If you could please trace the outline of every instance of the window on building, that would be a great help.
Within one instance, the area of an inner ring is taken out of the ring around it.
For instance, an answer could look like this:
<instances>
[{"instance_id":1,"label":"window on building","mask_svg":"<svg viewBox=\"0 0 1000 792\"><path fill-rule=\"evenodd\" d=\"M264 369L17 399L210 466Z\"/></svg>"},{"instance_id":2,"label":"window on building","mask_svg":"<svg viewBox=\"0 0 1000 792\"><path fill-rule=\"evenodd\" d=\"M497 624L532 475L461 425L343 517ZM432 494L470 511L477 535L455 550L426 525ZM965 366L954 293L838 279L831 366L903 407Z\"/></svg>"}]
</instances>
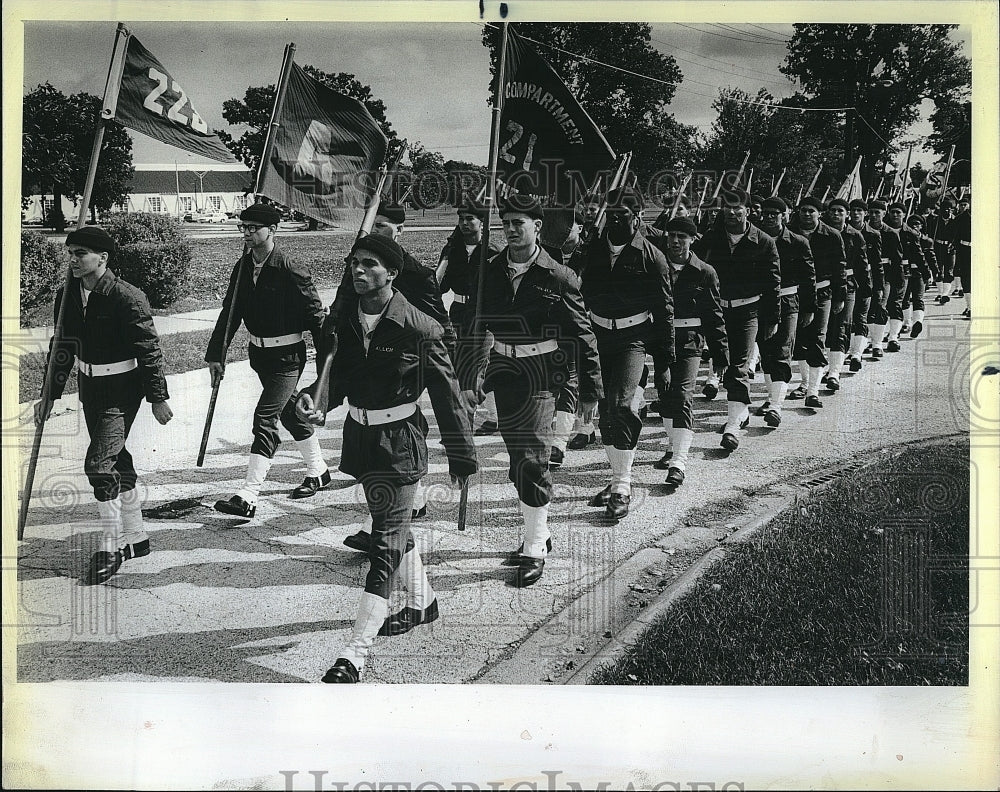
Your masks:
<instances>
[{"instance_id":1,"label":"window on building","mask_svg":"<svg viewBox=\"0 0 1000 792\"><path fill-rule=\"evenodd\" d=\"M189 196L182 196L180 199L181 210L185 212L189 212L193 211L193 198Z\"/></svg>"},{"instance_id":2,"label":"window on building","mask_svg":"<svg viewBox=\"0 0 1000 792\"><path fill-rule=\"evenodd\" d=\"M221 211L222 204L221 197L217 195L211 195L207 197L207 206L211 212L216 212Z\"/></svg>"},{"instance_id":3,"label":"window on building","mask_svg":"<svg viewBox=\"0 0 1000 792\"><path fill-rule=\"evenodd\" d=\"M155 213L163 212L164 211L162 199L158 196L151 196L147 198L149 211Z\"/></svg>"}]
</instances>

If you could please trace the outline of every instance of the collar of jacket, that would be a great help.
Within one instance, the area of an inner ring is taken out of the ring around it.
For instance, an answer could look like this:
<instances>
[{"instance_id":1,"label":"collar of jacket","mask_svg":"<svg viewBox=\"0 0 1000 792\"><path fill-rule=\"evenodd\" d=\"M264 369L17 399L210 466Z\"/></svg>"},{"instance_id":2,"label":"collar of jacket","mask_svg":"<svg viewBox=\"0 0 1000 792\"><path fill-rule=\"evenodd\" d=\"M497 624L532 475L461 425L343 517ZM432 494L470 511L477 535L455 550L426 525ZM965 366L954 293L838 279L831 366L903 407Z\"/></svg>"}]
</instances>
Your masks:
<instances>
[{"instance_id":1,"label":"collar of jacket","mask_svg":"<svg viewBox=\"0 0 1000 792\"><path fill-rule=\"evenodd\" d=\"M402 328L405 324L406 308L409 304L403 295L394 287L392 287L392 295L379 321L390 320ZM359 323L358 315L358 311L353 311L351 320L356 323Z\"/></svg>"},{"instance_id":2,"label":"collar of jacket","mask_svg":"<svg viewBox=\"0 0 1000 792\"><path fill-rule=\"evenodd\" d=\"M631 239L623 248L622 253L628 248L632 248L641 253L644 249L647 239L642 233L641 224ZM602 240L610 258L612 252L608 239L606 229L602 235Z\"/></svg>"},{"instance_id":3,"label":"collar of jacket","mask_svg":"<svg viewBox=\"0 0 1000 792\"><path fill-rule=\"evenodd\" d=\"M283 254L276 243L264 261L261 268L275 266L283 258ZM245 267L247 267L248 272L252 272L256 265L252 249L246 248L243 258Z\"/></svg>"},{"instance_id":4,"label":"collar of jacket","mask_svg":"<svg viewBox=\"0 0 1000 792\"><path fill-rule=\"evenodd\" d=\"M812 232L807 232L801 228L801 225L797 223L788 226L793 232L806 237L807 239L812 235L828 236L837 233L832 227L827 224L820 218L817 226Z\"/></svg>"},{"instance_id":5,"label":"collar of jacket","mask_svg":"<svg viewBox=\"0 0 1000 792\"><path fill-rule=\"evenodd\" d=\"M542 244L538 243L538 254L533 262L532 266L540 266L548 270L553 270L557 264L541 245ZM505 277L508 258L508 248L505 248L491 260L491 264L495 265L498 269L502 270ZM531 267L527 269L530 271Z\"/></svg>"},{"instance_id":6,"label":"collar of jacket","mask_svg":"<svg viewBox=\"0 0 1000 792\"><path fill-rule=\"evenodd\" d=\"M92 293L97 293L103 295L108 295L112 290L118 280L117 274L108 268L92 289ZM78 280L82 285L82 280Z\"/></svg>"}]
</instances>

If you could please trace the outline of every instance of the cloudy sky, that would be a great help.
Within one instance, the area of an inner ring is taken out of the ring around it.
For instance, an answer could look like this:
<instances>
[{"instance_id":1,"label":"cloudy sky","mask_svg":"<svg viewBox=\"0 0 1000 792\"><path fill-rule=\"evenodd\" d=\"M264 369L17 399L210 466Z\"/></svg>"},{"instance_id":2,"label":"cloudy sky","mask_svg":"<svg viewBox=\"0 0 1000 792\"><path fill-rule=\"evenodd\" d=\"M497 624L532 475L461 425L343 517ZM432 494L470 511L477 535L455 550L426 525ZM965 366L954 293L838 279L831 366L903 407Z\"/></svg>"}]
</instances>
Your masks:
<instances>
[{"instance_id":1,"label":"cloudy sky","mask_svg":"<svg viewBox=\"0 0 1000 792\"><path fill-rule=\"evenodd\" d=\"M388 118L399 135L453 159L487 163L490 115L487 103L488 55L481 43L481 23L474 20L445 23L359 23L280 21L123 21L185 89L199 113L214 128L239 133L222 119L222 102L229 98L242 97L247 87L276 83L285 43L296 43L296 62L331 72L352 72L386 103ZM698 23L653 24L652 45L675 58L684 76L671 106L677 120L707 130L715 115L710 106L720 87L738 86L753 94L762 86L779 98L791 95L795 86L778 71L792 28L790 24ZM110 22L28 21L24 27L23 89L26 93L45 81L66 93L85 91L102 96L116 25ZM135 162L193 164L201 159L135 134ZM967 28L952 33L968 49ZM929 124L912 129L913 134L927 134Z\"/></svg>"}]
</instances>

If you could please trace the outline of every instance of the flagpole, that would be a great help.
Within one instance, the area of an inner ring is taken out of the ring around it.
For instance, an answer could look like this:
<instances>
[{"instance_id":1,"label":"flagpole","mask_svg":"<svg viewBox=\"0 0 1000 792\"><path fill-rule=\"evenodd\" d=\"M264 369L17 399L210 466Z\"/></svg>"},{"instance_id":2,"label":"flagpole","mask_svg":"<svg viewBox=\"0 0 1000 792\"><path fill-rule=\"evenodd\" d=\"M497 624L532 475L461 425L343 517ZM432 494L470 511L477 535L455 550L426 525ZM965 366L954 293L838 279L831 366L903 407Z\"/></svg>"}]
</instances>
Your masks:
<instances>
[{"instance_id":1,"label":"flagpole","mask_svg":"<svg viewBox=\"0 0 1000 792\"><path fill-rule=\"evenodd\" d=\"M815 187L819 176L823 168L823 163L821 163L818 168L817 171L809 185L808 189L805 191L805 195L807 196L811 195L812 191Z\"/></svg>"},{"instance_id":2,"label":"flagpole","mask_svg":"<svg viewBox=\"0 0 1000 792\"><path fill-rule=\"evenodd\" d=\"M902 184L898 196L894 199L900 202L904 200L906 191L909 181L909 171L913 145L911 145L908 149L907 159L904 168Z\"/></svg>"},{"instance_id":3,"label":"flagpole","mask_svg":"<svg viewBox=\"0 0 1000 792\"><path fill-rule=\"evenodd\" d=\"M86 181L76 225L77 230L85 226L107 123L114 116L124 64L129 32L121 22L117 27L112 56L107 77L102 112L96 127ZM55 320L43 382L40 410L41 418L35 429L19 511L17 534L18 541L23 539L24 531L44 428L51 405L50 395L54 377L54 361L61 336L68 296L74 281L71 268L67 268L59 310Z\"/></svg>"},{"instance_id":4,"label":"flagpole","mask_svg":"<svg viewBox=\"0 0 1000 792\"><path fill-rule=\"evenodd\" d=\"M786 173L787 169L783 168L783 169L772 189L771 197L777 197L779 188Z\"/></svg>"},{"instance_id":5,"label":"flagpole","mask_svg":"<svg viewBox=\"0 0 1000 792\"><path fill-rule=\"evenodd\" d=\"M684 180L677 192L669 217L672 220L675 216L684 192L693 174L692 171Z\"/></svg>"},{"instance_id":6,"label":"flagpole","mask_svg":"<svg viewBox=\"0 0 1000 792\"><path fill-rule=\"evenodd\" d=\"M275 132L277 128L294 57L295 47L294 43L289 43L284 50L281 71L264 146L258 162L254 183L254 196L258 195L266 163L269 159L274 145ZM221 376L213 384L198 454L195 466L202 467L203 465L222 381ZM227 340L231 337L232 325L235 314L235 301L240 289L244 269L243 260L249 250L248 244L244 243L244 250L237 267L237 275L233 292L234 298L230 303L229 310L226 320L226 331L224 335L220 361L224 370L229 344Z\"/></svg>"},{"instance_id":7,"label":"flagpole","mask_svg":"<svg viewBox=\"0 0 1000 792\"><path fill-rule=\"evenodd\" d=\"M938 199L936 209L936 217L935 228L933 238L936 242L938 236L940 224L940 205L947 193L947 189L953 162L953 157L956 145L952 145L949 151L941 193Z\"/></svg>"},{"instance_id":8,"label":"flagpole","mask_svg":"<svg viewBox=\"0 0 1000 792\"><path fill-rule=\"evenodd\" d=\"M708 178L704 181L702 191L699 200L697 211L697 222L700 223L702 214L702 210L709 182Z\"/></svg>"}]
</instances>

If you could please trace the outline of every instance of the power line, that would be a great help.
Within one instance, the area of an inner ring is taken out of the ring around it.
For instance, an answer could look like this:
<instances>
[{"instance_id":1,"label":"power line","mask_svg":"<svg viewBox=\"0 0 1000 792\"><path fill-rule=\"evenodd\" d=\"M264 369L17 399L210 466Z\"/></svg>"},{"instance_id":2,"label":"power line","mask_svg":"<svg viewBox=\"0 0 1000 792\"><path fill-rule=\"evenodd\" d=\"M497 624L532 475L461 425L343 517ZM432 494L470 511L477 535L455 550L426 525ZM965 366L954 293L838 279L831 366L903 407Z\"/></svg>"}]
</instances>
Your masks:
<instances>
[{"instance_id":1,"label":"power line","mask_svg":"<svg viewBox=\"0 0 1000 792\"><path fill-rule=\"evenodd\" d=\"M684 58L670 52L671 57L679 61L693 65L699 68L706 69L729 75L733 77L750 80L753 79L759 82L769 82L773 85L788 88L788 80L784 83L780 83L776 80L764 81L757 78L723 69L706 64L702 64L692 60ZM672 49L674 45L655 39L650 40ZM760 74L772 77L764 72L750 69ZM737 68L743 68L736 66L731 64Z\"/></svg>"},{"instance_id":2,"label":"power line","mask_svg":"<svg viewBox=\"0 0 1000 792\"><path fill-rule=\"evenodd\" d=\"M674 44L657 39L651 38L651 41L661 44L675 50L682 52L701 58L741 69L745 71L769 77L774 77L773 73L754 69L749 67L739 66L733 63L719 59L706 56L685 49ZM714 68L709 66L695 63L695 65L703 66L705 68Z\"/></svg>"},{"instance_id":3,"label":"power line","mask_svg":"<svg viewBox=\"0 0 1000 792\"><path fill-rule=\"evenodd\" d=\"M763 35L749 31L745 31L729 25L722 24L710 23L712 26L747 37L751 41L755 43L759 42L762 43L775 42L785 44L785 40Z\"/></svg>"},{"instance_id":4,"label":"power line","mask_svg":"<svg viewBox=\"0 0 1000 792\"><path fill-rule=\"evenodd\" d=\"M784 42L782 44L760 41L755 41L748 39L700 29L693 26L680 23L676 23L682 27L690 29L703 34L711 35L733 40L741 41L745 43L757 43L769 46L785 46Z\"/></svg>"}]
</instances>

